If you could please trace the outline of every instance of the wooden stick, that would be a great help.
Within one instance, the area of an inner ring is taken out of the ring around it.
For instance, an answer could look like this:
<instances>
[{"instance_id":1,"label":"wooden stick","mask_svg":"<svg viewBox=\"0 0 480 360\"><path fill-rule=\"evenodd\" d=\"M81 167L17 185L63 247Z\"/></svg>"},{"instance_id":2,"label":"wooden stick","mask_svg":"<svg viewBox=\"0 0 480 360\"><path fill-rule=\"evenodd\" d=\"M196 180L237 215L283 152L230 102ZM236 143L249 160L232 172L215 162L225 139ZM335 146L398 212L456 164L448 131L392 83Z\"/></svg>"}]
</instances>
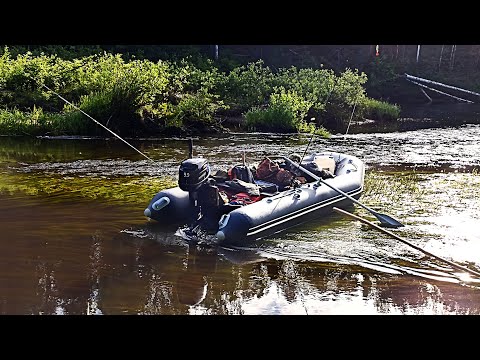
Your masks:
<instances>
[{"instance_id":1,"label":"wooden stick","mask_svg":"<svg viewBox=\"0 0 480 360\"><path fill-rule=\"evenodd\" d=\"M422 87L419 87L419 88L424 95L426 96L430 103L432 102L432 98L424 91Z\"/></svg>"},{"instance_id":2,"label":"wooden stick","mask_svg":"<svg viewBox=\"0 0 480 360\"><path fill-rule=\"evenodd\" d=\"M480 273L470 269L457 264L453 262L433 254L413 244L393 233L363 218L348 212L339 208L333 207L333 210L339 213L349 216L362 222L384 233L389 235L405 244L410 246L428 255L445 262L452 266L464 271L465 271L477 276L480 276Z\"/></svg>"}]
</instances>

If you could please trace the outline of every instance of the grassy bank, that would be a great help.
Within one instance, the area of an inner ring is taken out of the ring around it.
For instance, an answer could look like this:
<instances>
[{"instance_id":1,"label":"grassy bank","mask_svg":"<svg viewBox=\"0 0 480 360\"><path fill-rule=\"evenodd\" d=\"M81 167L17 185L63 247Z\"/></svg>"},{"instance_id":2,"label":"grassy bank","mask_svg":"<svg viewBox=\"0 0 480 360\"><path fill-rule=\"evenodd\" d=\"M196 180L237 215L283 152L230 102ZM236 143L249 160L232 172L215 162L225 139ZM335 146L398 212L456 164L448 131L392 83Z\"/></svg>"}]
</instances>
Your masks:
<instances>
[{"instance_id":1,"label":"grassy bank","mask_svg":"<svg viewBox=\"0 0 480 360\"><path fill-rule=\"evenodd\" d=\"M329 69L298 69L294 67L273 71L259 61L236 67L229 71L222 71L212 60L195 61L195 66L191 59L153 61L130 58L126 60L119 54L106 53L67 60L54 55L33 55L29 52L13 56L6 47L0 59L0 135L111 135L83 114L80 109L120 136L144 136L168 134L186 134L224 131L229 118L241 118L240 127L244 131L299 132L316 132L326 136L332 131L343 131L351 118L359 120L366 118L391 121L397 119L400 112L399 106L369 98L365 92L366 74L350 69L338 74ZM57 93L74 105L68 104L53 92Z\"/></svg>"}]
</instances>

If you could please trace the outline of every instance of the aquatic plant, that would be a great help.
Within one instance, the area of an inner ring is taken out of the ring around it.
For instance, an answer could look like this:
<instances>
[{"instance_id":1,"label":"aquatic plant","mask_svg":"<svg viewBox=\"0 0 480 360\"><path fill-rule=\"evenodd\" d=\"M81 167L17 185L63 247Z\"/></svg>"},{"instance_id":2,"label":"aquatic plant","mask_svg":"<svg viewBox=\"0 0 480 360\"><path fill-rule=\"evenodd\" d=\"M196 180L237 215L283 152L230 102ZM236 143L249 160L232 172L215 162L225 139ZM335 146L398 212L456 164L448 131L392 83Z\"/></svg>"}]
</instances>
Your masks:
<instances>
[{"instance_id":1,"label":"aquatic plant","mask_svg":"<svg viewBox=\"0 0 480 360\"><path fill-rule=\"evenodd\" d=\"M154 194L163 189L169 188L177 184L176 179L168 177L128 177L110 178L103 176L63 176L57 175L46 177L41 173L17 173L15 174L3 174L0 178L0 193L6 193L12 195L19 193L35 196L57 196L59 199L63 197L68 198L75 196L92 200L97 200L108 203L117 202L140 205L142 206L150 201Z\"/></svg>"},{"instance_id":2,"label":"aquatic plant","mask_svg":"<svg viewBox=\"0 0 480 360\"><path fill-rule=\"evenodd\" d=\"M413 197L421 197L425 195L425 190L419 185L420 179L419 174L415 172L394 172L390 173L388 172L368 171L365 176L364 191L362 198L364 203L368 204L373 208L377 207L385 209L386 206L394 207L398 204L406 201L406 199Z\"/></svg>"}]
</instances>

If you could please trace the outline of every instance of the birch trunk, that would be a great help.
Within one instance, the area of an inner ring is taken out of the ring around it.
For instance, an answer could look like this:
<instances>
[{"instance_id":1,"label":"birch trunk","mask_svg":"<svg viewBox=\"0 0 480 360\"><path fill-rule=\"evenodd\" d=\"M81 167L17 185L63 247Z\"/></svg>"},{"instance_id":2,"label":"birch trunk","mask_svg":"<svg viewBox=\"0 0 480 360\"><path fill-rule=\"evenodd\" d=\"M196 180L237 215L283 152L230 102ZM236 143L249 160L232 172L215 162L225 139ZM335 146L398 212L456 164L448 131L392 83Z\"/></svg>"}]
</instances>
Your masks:
<instances>
[{"instance_id":1,"label":"birch trunk","mask_svg":"<svg viewBox=\"0 0 480 360\"><path fill-rule=\"evenodd\" d=\"M444 48L444 45L442 45L442 46L439 59L438 71L440 72L441 68L441 65Z\"/></svg>"}]
</instances>

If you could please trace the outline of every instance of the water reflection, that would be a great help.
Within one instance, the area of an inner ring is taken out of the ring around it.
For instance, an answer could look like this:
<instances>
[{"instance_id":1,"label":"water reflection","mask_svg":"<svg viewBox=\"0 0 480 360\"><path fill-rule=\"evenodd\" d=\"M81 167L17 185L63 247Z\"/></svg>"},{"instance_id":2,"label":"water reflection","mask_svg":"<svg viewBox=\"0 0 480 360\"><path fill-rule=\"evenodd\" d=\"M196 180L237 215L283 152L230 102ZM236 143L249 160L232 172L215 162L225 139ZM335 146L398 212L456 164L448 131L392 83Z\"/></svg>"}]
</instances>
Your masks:
<instances>
[{"instance_id":1,"label":"water reflection","mask_svg":"<svg viewBox=\"0 0 480 360\"><path fill-rule=\"evenodd\" d=\"M402 314L478 314L480 309L479 280L467 277L450 267L338 214L241 248L208 247L189 244L175 234L177 226L163 226L147 221L143 215L145 202L160 183L149 184L150 179L176 175L178 163L187 155L187 143L179 139L138 140L135 144L156 162L151 164L116 142L101 140L42 139L28 140L2 139L0 146L0 313L5 314ZM480 269L478 226L480 222L479 180L480 154L480 125L389 134L359 134L315 140L311 146L350 152L367 161L366 188L361 202L402 220L407 226L395 231L398 235L435 254L476 270ZM303 152L309 140L307 136L258 135L244 134L194 140L195 152L206 155L216 167L227 167L241 160L234 158L244 150L251 161L273 152ZM355 214L369 218L370 214L356 207ZM93 196L86 189L104 189Z\"/></svg>"},{"instance_id":2,"label":"water reflection","mask_svg":"<svg viewBox=\"0 0 480 360\"><path fill-rule=\"evenodd\" d=\"M105 224L113 221L95 212L93 218L98 217L90 230L75 229L68 220L63 222L64 227L49 224L47 228L31 216L32 229L25 231L20 240L18 234L18 223L3 229L6 234L15 235L15 242L7 244L2 241L0 266L3 314L269 314L429 314L475 314L479 313L480 293L476 290L465 286L444 267L437 266L430 260L417 255L418 261L367 256L358 253L355 249L363 245L347 242L342 255L335 255L335 239L329 242L308 240L295 244L289 241L296 233L257 244L248 248L202 247L188 244L175 235L175 228L161 228L154 225L127 227L121 221L110 230ZM30 204L33 214L44 213L46 203ZM117 210L109 216L125 220L125 214ZM56 236L45 237L43 232L52 233L54 228ZM78 204L71 211L84 213Z\"/></svg>"},{"instance_id":3,"label":"water reflection","mask_svg":"<svg viewBox=\"0 0 480 360\"><path fill-rule=\"evenodd\" d=\"M437 267L435 280L435 270L418 268L418 264L397 264L395 273L346 264L293 259L287 253L282 257L270 258L268 252L269 246L244 249L210 248L179 244L165 233L152 233L149 237L137 242L134 250L127 254L128 258L116 259L114 263L123 263L123 267L115 275L111 274L101 282L100 292L102 300L99 305L104 313L181 314L342 314L368 313L403 314L425 313L446 314L478 313L479 293L464 288L458 279L446 277L446 268ZM133 241L126 236L119 239L118 246L129 246ZM422 262L428 266L430 260L426 259Z\"/></svg>"}]
</instances>

